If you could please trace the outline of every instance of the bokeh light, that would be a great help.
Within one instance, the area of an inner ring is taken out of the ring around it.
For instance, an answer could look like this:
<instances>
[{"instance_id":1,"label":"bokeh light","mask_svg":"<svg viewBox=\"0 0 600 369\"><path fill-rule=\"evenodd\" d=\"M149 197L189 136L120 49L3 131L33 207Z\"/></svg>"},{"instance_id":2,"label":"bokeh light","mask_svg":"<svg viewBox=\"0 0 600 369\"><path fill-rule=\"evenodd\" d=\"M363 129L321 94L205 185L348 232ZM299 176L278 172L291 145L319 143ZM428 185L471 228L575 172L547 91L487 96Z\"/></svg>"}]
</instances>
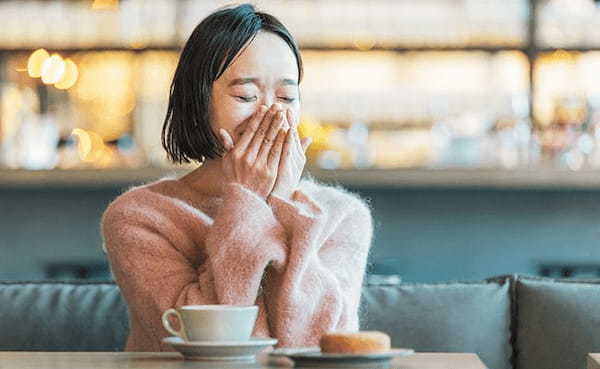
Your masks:
<instances>
[{"instance_id":1,"label":"bokeh light","mask_svg":"<svg viewBox=\"0 0 600 369\"><path fill-rule=\"evenodd\" d=\"M57 54L53 54L43 62L42 67L41 75L43 83L50 85L58 82L62 79L65 73L66 66L65 62L61 56Z\"/></svg>"},{"instance_id":2,"label":"bokeh light","mask_svg":"<svg viewBox=\"0 0 600 369\"><path fill-rule=\"evenodd\" d=\"M57 82L54 86L59 89L67 89L73 86L77 81L79 74L77 66L71 59L65 59L65 71L61 80Z\"/></svg>"},{"instance_id":3,"label":"bokeh light","mask_svg":"<svg viewBox=\"0 0 600 369\"><path fill-rule=\"evenodd\" d=\"M50 56L48 52L44 49L38 49L32 53L28 60L27 66L27 70L30 77L35 78L39 78L42 73L42 67L44 63Z\"/></svg>"}]
</instances>

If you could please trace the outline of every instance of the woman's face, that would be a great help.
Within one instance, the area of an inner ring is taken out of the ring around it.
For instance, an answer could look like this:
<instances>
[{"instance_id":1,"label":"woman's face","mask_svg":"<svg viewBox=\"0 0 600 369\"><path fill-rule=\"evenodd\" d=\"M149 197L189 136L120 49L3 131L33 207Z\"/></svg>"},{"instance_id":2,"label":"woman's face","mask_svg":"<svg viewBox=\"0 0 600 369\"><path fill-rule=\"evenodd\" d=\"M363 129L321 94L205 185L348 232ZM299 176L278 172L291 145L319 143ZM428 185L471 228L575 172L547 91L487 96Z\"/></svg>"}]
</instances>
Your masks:
<instances>
[{"instance_id":1,"label":"woman's face","mask_svg":"<svg viewBox=\"0 0 600 369\"><path fill-rule=\"evenodd\" d=\"M214 84L212 89L211 120L212 129L216 134L221 127L230 134L235 144L251 117L262 104L269 107L273 104L279 104L281 110L290 108L295 116L299 117L300 110L298 80L298 69L296 59L290 47L278 36L269 32L260 31L252 42L239 54Z\"/></svg>"}]
</instances>

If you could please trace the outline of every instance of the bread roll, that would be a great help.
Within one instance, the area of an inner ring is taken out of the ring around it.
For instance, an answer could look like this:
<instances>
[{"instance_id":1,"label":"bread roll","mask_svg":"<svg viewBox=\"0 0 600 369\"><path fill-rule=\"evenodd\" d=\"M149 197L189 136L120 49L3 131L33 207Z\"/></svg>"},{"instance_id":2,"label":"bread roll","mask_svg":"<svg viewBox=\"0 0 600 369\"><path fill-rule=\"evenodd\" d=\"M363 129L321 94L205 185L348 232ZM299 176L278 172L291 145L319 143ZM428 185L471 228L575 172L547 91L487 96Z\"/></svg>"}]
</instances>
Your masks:
<instances>
[{"instance_id":1,"label":"bread roll","mask_svg":"<svg viewBox=\"0 0 600 369\"><path fill-rule=\"evenodd\" d=\"M389 351L390 347L390 337L385 333L377 331L365 331L361 332L333 332L325 334L321 337L320 344L321 351L324 353L336 353L359 354L363 354L385 352Z\"/></svg>"}]
</instances>

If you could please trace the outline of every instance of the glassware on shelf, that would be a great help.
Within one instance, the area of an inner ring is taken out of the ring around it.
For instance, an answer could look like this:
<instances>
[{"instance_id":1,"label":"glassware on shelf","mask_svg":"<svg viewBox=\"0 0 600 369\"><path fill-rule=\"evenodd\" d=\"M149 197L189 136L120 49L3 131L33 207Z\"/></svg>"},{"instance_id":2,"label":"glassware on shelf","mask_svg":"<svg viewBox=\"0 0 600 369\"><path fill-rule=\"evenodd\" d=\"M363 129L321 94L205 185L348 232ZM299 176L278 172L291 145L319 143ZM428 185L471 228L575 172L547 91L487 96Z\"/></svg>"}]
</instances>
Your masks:
<instances>
[{"instance_id":1,"label":"glassware on shelf","mask_svg":"<svg viewBox=\"0 0 600 369\"><path fill-rule=\"evenodd\" d=\"M531 140L531 124L527 117L509 116L498 119L490 130L490 145L488 153L489 161L493 166L508 169L513 169L519 167L531 167L537 160L536 149Z\"/></svg>"},{"instance_id":2,"label":"glassware on shelf","mask_svg":"<svg viewBox=\"0 0 600 369\"><path fill-rule=\"evenodd\" d=\"M0 92L1 103L0 108L0 153L1 165L10 168L20 168L26 166L44 166L37 160L38 154L30 151L36 149L35 144L36 136L30 134L43 133L44 129L48 128L47 122L40 122L39 110L40 104L39 98L32 88L25 86L21 87L13 83L4 83ZM41 145L46 146L47 142L51 135L51 129L46 129L44 141Z\"/></svg>"},{"instance_id":3,"label":"glassware on shelf","mask_svg":"<svg viewBox=\"0 0 600 369\"><path fill-rule=\"evenodd\" d=\"M472 46L522 48L527 38L528 0L381 0L365 2L361 0L298 1L262 0L258 7L279 16L304 46L352 48L358 51L304 51L306 74L302 85L303 113L306 130L315 140L309 151L309 160L328 168L379 167L385 168L442 165L497 165L509 168L531 162L531 147L535 142L528 129L528 111L522 112L528 103L528 60L521 51L483 52L403 52L378 50L388 48L433 47L446 48ZM141 165L169 166L160 142L160 132L165 114L170 83L177 60L177 52L107 52L81 52L70 55L80 68L80 76L74 87L66 92L50 91L51 98L58 100L69 113L55 117L60 134L58 167L99 167ZM0 45L17 48L46 47L52 53L52 48L87 48L120 47L136 49L152 46L179 47L203 17L230 1L162 0L121 0L118 9L93 9L90 1L27 1L8 0L0 2L0 20L7 30L0 33ZM542 83L537 95L554 107L555 88L549 83ZM580 69L588 73L596 68L595 59L587 58ZM587 82L585 91L593 91L595 82ZM586 135L578 145L588 150ZM588 135L594 139L600 133L589 131Z\"/></svg>"},{"instance_id":4,"label":"glassware on shelf","mask_svg":"<svg viewBox=\"0 0 600 369\"><path fill-rule=\"evenodd\" d=\"M459 0L455 1L439 0L418 1L410 0L380 0L367 2L360 0L330 0L326 1L296 0L292 2L277 0L264 0L258 3L258 7L279 17L289 28L302 45L308 45L316 47L347 47L367 50L373 47L447 47L476 46L504 46L519 47L525 44L527 36L528 0ZM209 0L201 1L187 0L182 2L180 14L182 20L178 26L179 44L183 43L201 19L216 8L231 3L224 0Z\"/></svg>"},{"instance_id":5,"label":"glassware on shelf","mask_svg":"<svg viewBox=\"0 0 600 369\"><path fill-rule=\"evenodd\" d=\"M57 159L56 149L59 137L59 128L53 113L49 112L40 113L40 103L36 94L29 87L21 88L14 86L4 86L0 92L2 99L2 114L0 124L0 164L9 168L40 169L51 169L56 165Z\"/></svg>"},{"instance_id":6,"label":"glassware on shelf","mask_svg":"<svg viewBox=\"0 0 600 369\"><path fill-rule=\"evenodd\" d=\"M541 145L541 157L545 162L552 163L557 166L574 170L582 169L584 162L583 154L579 148L585 148L585 140L580 142L585 133L587 114L587 107L585 99L571 96L558 99L555 105L555 110L552 123L546 126L539 127L537 132ZM582 142L584 146L578 146Z\"/></svg>"},{"instance_id":7,"label":"glassware on shelf","mask_svg":"<svg viewBox=\"0 0 600 369\"><path fill-rule=\"evenodd\" d=\"M56 121L51 113L47 113L39 115L30 115L27 119L23 121L19 129L16 139L21 144L20 167L26 169L34 170L47 169L52 169L56 166L58 159L57 150L57 146L59 139L59 130Z\"/></svg>"},{"instance_id":8,"label":"glassware on shelf","mask_svg":"<svg viewBox=\"0 0 600 369\"><path fill-rule=\"evenodd\" d=\"M350 146L352 153L352 166L355 168L369 168L374 164L375 158L375 150L369 144L369 128L367 124L363 122L359 121L352 123L346 132L346 143Z\"/></svg>"},{"instance_id":9,"label":"glassware on shelf","mask_svg":"<svg viewBox=\"0 0 600 369\"><path fill-rule=\"evenodd\" d=\"M161 143L161 132L168 105L168 98L172 79L177 63L177 54L170 52L164 52L152 51L139 54L136 60L136 66L134 76L134 84L137 97L137 104L133 114L135 124L132 129L134 140L145 155L149 164L156 166L170 166Z\"/></svg>"},{"instance_id":10,"label":"glassware on shelf","mask_svg":"<svg viewBox=\"0 0 600 369\"><path fill-rule=\"evenodd\" d=\"M369 144L374 153L374 166L381 169L403 168L424 167L429 166L432 162L434 154L433 138L431 130L425 126L419 126L398 130L392 130L376 129L372 130L369 136Z\"/></svg>"},{"instance_id":11,"label":"glassware on shelf","mask_svg":"<svg viewBox=\"0 0 600 369\"><path fill-rule=\"evenodd\" d=\"M439 150L436 154L436 159L432 165L442 167L466 167L487 166L491 165L489 142L487 133L491 124L488 114L481 111L478 112L475 111L448 117L445 119L436 121L432 129L433 136L435 147Z\"/></svg>"},{"instance_id":12,"label":"glassware on shelf","mask_svg":"<svg viewBox=\"0 0 600 369\"><path fill-rule=\"evenodd\" d=\"M543 0L538 2L538 19L537 40L542 47L564 48L571 47L587 48L600 46L600 6L593 0Z\"/></svg>"},{"instance_id":13,"label":"glassware on shelf","mask_svg":"<svg viewBox=\"0 0 600 369\"><path fill-rule=\"evenodd\" d=\"M596 169L600 169L600 95L588 96L589 110L588 124L586 141L579 144L582 145L588 150L585 150L587 156L587 165L591 168Z\"/></svg>"},{"instance_id":14,"label":"glassware on shelf","mask_svg":"<svg viewBox=\"0 0 600 369\"><path fill-rule=\"evenodd\" d=\"M176 41L176 20L178 2L167 0L144 1L140 0L123 0L118 7L94 7L92 1L55 0L51 1L23 0L8 0L0 2L0 24L4 25L0 37L0 47L17 48L35 48L39 47L56 48L130 47L137 48L148 46L173 46Z\"/></svg>"},{"instance_id":15,"label":"glassware on shelf","mask_svg":"<svg viewBox=\"0 0 600 369\"><path fill-rule=\"evenodd\" d=\"M149 46L160 47L171 47L175 45L177 41L177 31L176 27L177 23L178 1L166 0L154 0L150 1L138 0L130 0L122 2L119 14L120 42L123 46L137 48L141 48Z\"/></svg>"},{"instance_id":16,"label":"glassware on shelf","mask_svg":"<svg viewBox=\"0 0 600 369\"><path fill-rule=\"evenodd\" d=\"M600 77L597 72L600 67L600 52L588 52L580 53L561 51L541 54L535 66L534 75L536 83L534 111L537 123L536 132L536 139L540 144L542 160L547 164L567 169L576 170L587 168L598 168L598 148L596 136L596 131L598 104L597 100L600 95Z\"/></svg>"},{"instance_id":17,"label":"glassware on shelf","mask_svg":"<svg viewBox=\"0 0 600 369\"><path fill-rule=\"evenodd\" d=\"M517 52L502 52L492 56L486 53L438 52L408 53L370 52L366 54L358 52L311 52L304 52L306 77L302 84L303 110L325 121L347 121L390 122L390 126L399 126L404 122L412 124L430 121L429 110L432 101L437 101L446 106L445 116L480 110L483 105L492 115L507 114L512 108L506 102L516 95L527 95L528 64L524 54Z\"/></svg>"}]
</instances>

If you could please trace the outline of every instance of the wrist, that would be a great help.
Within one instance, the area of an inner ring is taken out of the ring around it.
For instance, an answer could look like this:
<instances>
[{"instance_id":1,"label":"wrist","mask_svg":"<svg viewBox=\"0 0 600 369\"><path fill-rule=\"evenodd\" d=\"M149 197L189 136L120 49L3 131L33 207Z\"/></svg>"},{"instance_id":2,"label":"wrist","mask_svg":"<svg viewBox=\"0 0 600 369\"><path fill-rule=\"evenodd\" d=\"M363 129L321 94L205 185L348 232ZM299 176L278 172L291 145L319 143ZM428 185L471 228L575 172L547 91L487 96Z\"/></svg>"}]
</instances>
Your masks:
<instances>
[{"instance_id":1,"label":"wrist","mask_svg":"<svg viewBox=\"0 0 600 369\"><path fill-rule=\"evenodd\" d=\"M266 201L268 197L268 193L266 194L258 189L256 189L249 185L234 181L230 182L229 182L227 187L240 187L246 191L251 193L257 197L261 199Z\"/></svg>"}]
</instances>

